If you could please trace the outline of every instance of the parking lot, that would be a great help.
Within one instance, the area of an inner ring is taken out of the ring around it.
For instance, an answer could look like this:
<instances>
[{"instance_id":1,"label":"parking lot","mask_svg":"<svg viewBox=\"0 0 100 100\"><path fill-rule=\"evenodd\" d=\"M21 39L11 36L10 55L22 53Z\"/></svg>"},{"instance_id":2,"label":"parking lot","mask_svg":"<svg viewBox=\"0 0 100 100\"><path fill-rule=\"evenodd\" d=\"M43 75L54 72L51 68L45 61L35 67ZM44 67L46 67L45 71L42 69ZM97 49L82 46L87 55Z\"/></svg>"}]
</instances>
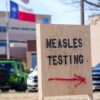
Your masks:
<instances>
[{"instance_id":1,"label":"parking lot","mask_svg":"<svg viewBox=\"0 0 100 100\"><path fill-rule=\"evenodd\" d=\"M0 100L38 100L38 93L37 92L27 93L28 92L22 93L11 92L7 93L1 93L0 96ZM71 95L69 99L65 99L67 98L65 97L62 99L61 99L57 97L54 99L53 98L51 99L50 98L45 100L49 100L89 100L87 96L81 96L83 95L79 96L74 96L76 97L72 96L71 98ZM93 100L100 100L100 92L96 92L94 93L93 94ZM73 99L73 98L74 98L75 99Z\"/></svg>"}]
</instances>

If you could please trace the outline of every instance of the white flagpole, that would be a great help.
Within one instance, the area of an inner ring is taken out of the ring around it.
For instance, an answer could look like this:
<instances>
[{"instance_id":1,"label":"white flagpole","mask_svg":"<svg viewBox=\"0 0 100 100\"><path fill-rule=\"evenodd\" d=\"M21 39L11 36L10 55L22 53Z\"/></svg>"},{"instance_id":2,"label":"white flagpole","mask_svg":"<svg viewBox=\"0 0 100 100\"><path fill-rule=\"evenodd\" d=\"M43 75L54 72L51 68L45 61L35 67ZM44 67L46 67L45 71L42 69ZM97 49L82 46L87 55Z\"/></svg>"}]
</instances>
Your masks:
<instances>
[{"instance_id":1,"label":"white flagpole","mask_svg":"<svg viewBox=\"0 0 100 100\"><path fill-rule=\"evenodd\" d=\"M8 0L6 0L6 46L7 50L6 48L7 53L6 51L7 55L7 59L10 59L10 49L9 36L9 25L8 21L9 23L9 19L8 6Z\"/></svg>"}]
</instances>

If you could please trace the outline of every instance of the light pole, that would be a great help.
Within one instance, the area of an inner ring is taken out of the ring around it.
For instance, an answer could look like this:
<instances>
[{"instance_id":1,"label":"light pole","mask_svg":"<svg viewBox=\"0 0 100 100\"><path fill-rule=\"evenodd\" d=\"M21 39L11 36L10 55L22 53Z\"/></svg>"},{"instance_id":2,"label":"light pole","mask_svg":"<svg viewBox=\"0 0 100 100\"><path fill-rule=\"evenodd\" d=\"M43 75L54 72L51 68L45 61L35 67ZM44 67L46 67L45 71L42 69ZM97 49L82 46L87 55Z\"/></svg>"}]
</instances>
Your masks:
<instances>
[{"instance_id":1,"label":"light pole","mask_svg":"<svg viewBox=\"0 0 100 100\"><path fill-rule=\"evenodd\" d=\"M7 59L10 59L10 46L9 43L10 45L9 40L9 20L8 7L8 0L6 0L6 49Z\"/></svg>"}]
</instances>

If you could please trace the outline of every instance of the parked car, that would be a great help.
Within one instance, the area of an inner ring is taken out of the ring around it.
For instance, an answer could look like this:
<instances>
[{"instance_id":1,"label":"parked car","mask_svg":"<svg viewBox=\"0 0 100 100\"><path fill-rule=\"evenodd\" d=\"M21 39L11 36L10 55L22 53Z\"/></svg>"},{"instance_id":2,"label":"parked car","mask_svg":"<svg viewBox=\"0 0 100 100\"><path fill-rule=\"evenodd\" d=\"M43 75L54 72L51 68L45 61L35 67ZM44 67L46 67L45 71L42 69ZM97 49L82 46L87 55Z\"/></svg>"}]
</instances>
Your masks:
<instances>
[{"instance_id":1,"label":"parked car","mask_svg":"<svg viewBox=\"0 0 100 100\"><path fill-rule=\"evenodd\" d=\"M28 91L32 92L36 91L37 93L38 89L38 79L37 66L36 66L34 70L33 68L33 71L28 75L27 82L27 87Z\"/></svg>"},{"instance_id":2,"label":"parked car","mask_svg":"<svg viewBox=\"0 0 100 100\"><path fill-rule=\"evenodd\" d=\"M23 62L17 59L8 59L10 60L6 59L0 59L0 89L3 91L8 91L10 89L15 89L17 91L25 91L27 87L26 82L27 84L27 77L28 75L24 68Z\"/></svg>"},{"instance_id":3,"label":"parked car","mask_svg":"<svg viewBox=\"0 0 100 100\"><path fill-rule=\"evenodd\" d=\"M97 66L92 69L92 73L93 83L93 91L100 91L100 62Z\"/></svg>"}]
</instances>

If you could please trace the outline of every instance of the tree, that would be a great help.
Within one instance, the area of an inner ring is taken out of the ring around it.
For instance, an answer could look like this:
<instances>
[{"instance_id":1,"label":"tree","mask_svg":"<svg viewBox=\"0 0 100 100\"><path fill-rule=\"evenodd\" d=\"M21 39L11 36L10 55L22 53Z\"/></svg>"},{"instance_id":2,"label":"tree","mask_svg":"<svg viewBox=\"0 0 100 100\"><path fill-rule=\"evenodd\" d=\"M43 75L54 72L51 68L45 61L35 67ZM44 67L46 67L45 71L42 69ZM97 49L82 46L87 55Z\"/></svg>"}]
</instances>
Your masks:
<instances>
[{"instance_id":1,"label":"tree","mask_svg":"<svg viewBox=\"0 0 100 100\"><path fill-rule=\"evenodd\" d=\"M83 1L92 6L99 7L100 7L100 0L93 0L97 2L92 2L88 0L83 0Z\"/></svg>"},{"instance_id":2,"label":"tree","mask_svg":"<svg viewBox=\"0 0 100 100\"><path fill-rule=\"evenodd\" d=\"M94 15L98 13L100 13L100 0L92 0L94 1L90 0L62 0L62 2L65 2L63 3L73 5L80 4L80 14L81 24L84 25L84 21L85 23L84 19L85 21L85 11L89 11L92 13L89 15Z\"/></svg>"}]
</instances>

